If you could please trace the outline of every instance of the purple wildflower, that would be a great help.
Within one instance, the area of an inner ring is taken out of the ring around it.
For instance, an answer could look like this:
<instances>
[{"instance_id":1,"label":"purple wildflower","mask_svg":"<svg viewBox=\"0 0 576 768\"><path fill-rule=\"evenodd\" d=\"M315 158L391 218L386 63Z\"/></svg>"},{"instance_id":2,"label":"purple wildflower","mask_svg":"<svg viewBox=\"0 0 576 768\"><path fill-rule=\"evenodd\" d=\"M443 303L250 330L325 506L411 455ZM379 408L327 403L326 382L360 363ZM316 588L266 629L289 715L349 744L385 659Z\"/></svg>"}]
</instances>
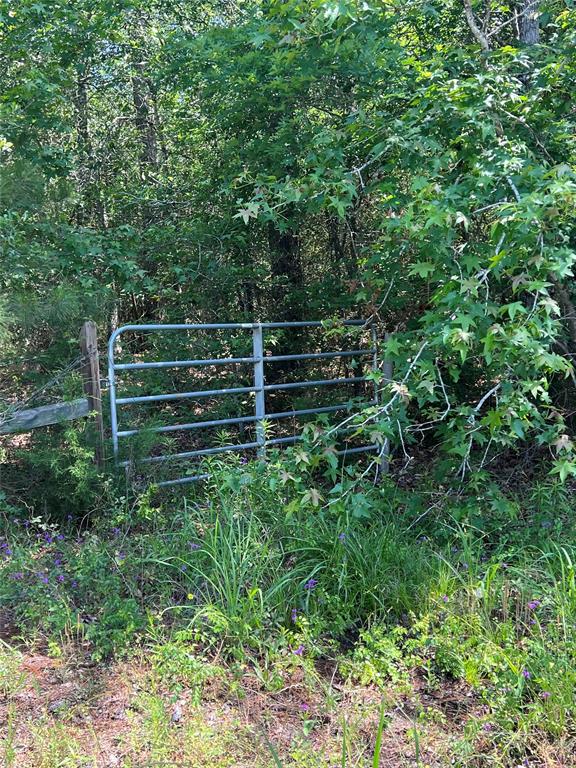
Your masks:
<instances>
[{"instance_id":1,"label":"purple wildflower","mask_svg":"<svg viewBox=\"0 0 576 768\"><path fill-rule=\"evenodd\" d=\"M541 605L541 601L537 599L530 601L527 605L528 609L532 611L536 609Z\"/></svg>"},{"instance_id":2,"label":"purple wildflower","mask_svg":"<svg viewBox=\"0 0 576 768\"><path fill-rule=\"evenodd\" d=\"M59 574L56 578L56 579L59 583L63 583L65 580L65 576L61 574Z\"/></svg>"},{"instance_id":3,"label":"purple wildflower","mask_svg":"<svg viewBox=\"0 0 576 768\"><path fill-rule=\"evenodd\" d=\"M299 707L301 711L306 712L310 710L310 706L308 703L304 702L302 702Z\"/></svg>"},{"instance_id":4,"label":"purple wildflower","mask_svg":"<svg viewBox=\"0 0 576 768\"><path fill-rule=\"evenodd\" d=\"M494 729L494 725L492 723L488 722L487 722L483 724L483 730L487 732L489 732L493 730Z\"/></svg>"},{"instance_id":5,"label":"purple wildflower","mask_svg":"<svg viewBox=\"0 0 576 768\"><path fill-rule=\"evenodd\" d=\"M551 693L548 691L542 691L540 695L540 697L544 700L546 700L550 698L551 697Z\"/></svg>"},{"instance_id":6,"label":"purple wildflower","mask_svg":"<svg viewBox=\"0 0 576 768\"><path fill-rule=\"evenodd\" d=\"M291 619L293 623L295 623L297 619L298 615L298 612L296 608L292 608L291 613Z\"/></svg>"},{"instance_id":7,"label":"purple wildflower","mask_svg":"<svg viewBox=\"0 0 576 768\"><path fill-rule=\"evenodd\" d=\"M123 552L121 551L117 553L117 556L116 556L119 561L123 561L126 557L126 554Z\"/></svg>"},{"instance_id":8,"label":"purple wildflower","mask_svg":"<svg viewBox=\"0 0 576 768\"><path fill-rule=\"evenodd\" d=\"M448 603L449 601L449 597L447 595L443 595L442 597L442 601L445 603Z\"/></svg>"},{"instance_id":9,"label":"purple wildflower","mask_svg":"<svg viewBox=\"0 0 576 768\"><path fill-rule=\"evenodd\" d=\"M40 577L40 581L45 584L49 584L49 580L48 576L44 575L41 575Z\"/></svg>"},{"instance_id":10,"label":"purple wildflower","mask_svg":"<svg viewBox=\"0 0 576 768\"><path fill-rule=\"evenodd\" d=\"M522 676L527 680L531 678L531 674L529 670L525 668L522 671Z\"/></svg>"},{"instance_id":11,"label":"purple wildflower","mask_svg":"<svg viewBox=\"0 0 576 768\"><path fill-rule=\"evenodd\" d=\"M56 537L58 541L63 541L65 537L64 536L63 534L58 534L58 536Z\"/></svg>"},{"instance_id":12,"label":"purple wildflower","mask_svg":"<svg viewBox=\"0 0 576 768\"><path fill-rule=\"evenodd\" d=\"M302 656L305 650L304 645L300 645L297 649L293 651L293 654L298 656Z\"/></svg>"},{"instance_id":13,"label":"purple wildflower","mask_svg":"<svg viewBox=\"0 0 576 768\"><path fill-rule=\"evenodd\" d=\"M343 543L346 539L346 534L344 533L340 533L338 536L339 541Z\"/></svg>"},{"instance_id":14,"label":"purple wildflower","mask_svg":"<svg viewBox=\"0 0 576 768\"><path fill-rule=\"evenodd\" d=\"M199 544L195 542L189 542L189 548L193 551L200 549L200 544Z\"/></svg>"},{"instance_id":15,"label":"purple wildflower","mask_svg":"<svg viewBox=\"0 0 576 768\"><path fill-rule=\"evenodd\" d=\"M240 464L242 465L246 465L248 462L248 460L246 456L242 456L240 459Z\"/></svg>"},{"instance_id":16,"label":"purple wildflower","mask_svg":"<svg viewBox=\"0 0 576 768\"><path fill-rule=\"evenodd\" d=\"M71 583L72 588L77 588L78 586L78 582L75 580L74 579Z\"/></svg>"},{"instance_id":17,"label":"purple wildflower","mask_svg":"<svg viewBox=\"0 0 576 768\"><path fill-rule=\"evenodd\" d=\"M304 584L304 588L307 590L312 590L317 586L318 582L315 578L311 578Z\"/></svg>"},{"instance_id":18,"label":"purple wildflower","mask_svg":"<svg viewBox=\"0 0 576 768\"><path fill-rule=\"evenodd\" d=\"M15 572L11 574L10 573L10 578L12 578L14 580L22 580L24 577L24 573L22 572Z\"/></svg>"}]
</instances>

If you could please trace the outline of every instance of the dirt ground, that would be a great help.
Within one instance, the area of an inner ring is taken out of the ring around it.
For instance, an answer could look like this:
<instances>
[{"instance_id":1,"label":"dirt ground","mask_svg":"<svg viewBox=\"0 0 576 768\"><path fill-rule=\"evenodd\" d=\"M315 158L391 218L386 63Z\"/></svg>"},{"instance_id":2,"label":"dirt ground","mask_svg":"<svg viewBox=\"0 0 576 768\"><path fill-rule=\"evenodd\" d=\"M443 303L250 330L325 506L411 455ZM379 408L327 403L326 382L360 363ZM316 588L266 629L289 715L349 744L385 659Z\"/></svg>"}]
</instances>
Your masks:
<instances>
[{"instance_id":1,"label":"dirt ground","mask_svg":"<svg viewBox=\"0 0 576 768\"><path fill-rule=\"evenodd\" d=\"M77 649L57 659L43 652L16 651L3 654L0 724L2 768L266 768L324 768L372 766L378 722L383 708L385 719L379 768L440 768L457 765L482 768L505 765L483 749L482 738L476 740L473 755L455 760L459 742L468 727L484 709L464 683L446 683L431 691L425 680L414 677L409 685L383 692L372 686L354 686L340 678L335 667L327 662L313 680L305 667L285 669L272 685L259 670L247 665L203 678L201 691L197 684L166 684L145 654L118 664L97 664ZM517 768L574 768L576 762L558 746L550 752L543 743L540 757ZM346 742L346 763L342 761L342 742Z\"/></svg>"},{"instance_id":2,"label":"dirt ground","mask_svg":"<svg viewBox=\"0 0 576 768\"><path fill-rule=\"evenodd\" d=\"M0 731L4 740L5 766L54 768L65 765L104 768L136 766L237 766L274 765L274 749L286 765L303 766L341 764L342 740L346 719L346 739L355 763L372 752L383 695L373 687L353 687L346 685L333 673L313 690L302 669L293 670L278 690L267 690L253 670L247 668L234 685L218 676L205 681L200 702L195 687L178 686L172 691L159 681L143 658L113 665L97 665L79 653L58 659L41 653L22 653L15 657L6 691L0 704ZM457 726L473 715L475 703L465 690L454 686L432 697L421 691L418 710L423 704L436 712L419 743L419 757L414 735L416 700L408 696L386 702L386 721L380 767L389 768L419 764L430 766L449 765L439 755L439 747L450 737L443 722ZM197 755L186 754L186 729L204 733L206 743L221 742L223 749L213 762L206 762L201 740L192 751L199 750ZM169 748L160 761L156 742L159 738ZM230 755L225 745L232 742Z\"/></svg>"}]
</instances>

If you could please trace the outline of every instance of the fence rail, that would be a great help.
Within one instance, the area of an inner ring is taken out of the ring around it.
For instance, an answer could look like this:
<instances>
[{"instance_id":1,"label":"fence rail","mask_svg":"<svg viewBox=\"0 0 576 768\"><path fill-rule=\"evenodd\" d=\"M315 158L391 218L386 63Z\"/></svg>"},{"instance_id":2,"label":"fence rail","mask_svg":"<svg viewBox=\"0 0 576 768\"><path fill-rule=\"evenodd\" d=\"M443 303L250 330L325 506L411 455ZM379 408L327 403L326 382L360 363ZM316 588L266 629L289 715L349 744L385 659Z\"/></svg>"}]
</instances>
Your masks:
<instances>
[{"instance_id":1,"label":"fence rail","mask_svg":"<svg viewBox=\"0 0 576 768\"><path fill-rule=\"evenodd\" d=\"M62 402L19 411L5 421L0 423L0 435L27 432L40 427L49 426L64 421L87 417L91 411L90 404L87 398L82 398L71 401Z\"/></svg>"},{"instance_id":2,"label":"fence rail","mask_svg":"<svg viewBox=\"0 0 576 768\"><path fill-rule=\"evenodd\" d=\"M94 457L97 464L102 465L104 458L104 428L102 410L102 396L97 335L97 329L94 321L86 321L82 327L79 340L81 355L62 370L49 382L36 391L35 396L46 392L49 387L61 381L73 371L79 370L85 397L69 401L63 401L33 408L20 408L0 422L0 435L28 432L38 428L87 417L93 414L97 435L94 447Z\"/></svg>"}]
</instances>

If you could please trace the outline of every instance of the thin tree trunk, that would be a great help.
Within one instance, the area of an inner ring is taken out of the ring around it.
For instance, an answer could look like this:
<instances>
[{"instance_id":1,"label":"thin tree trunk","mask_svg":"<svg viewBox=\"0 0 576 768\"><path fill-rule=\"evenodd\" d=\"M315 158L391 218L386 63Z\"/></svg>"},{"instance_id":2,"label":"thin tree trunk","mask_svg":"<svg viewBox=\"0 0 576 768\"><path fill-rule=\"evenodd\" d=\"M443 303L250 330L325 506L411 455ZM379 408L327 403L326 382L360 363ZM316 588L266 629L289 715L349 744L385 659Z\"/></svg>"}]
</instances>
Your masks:
<instances>
[{"instance_id":1,"label":"thin tree trunk","mask_svg":"<svg viewBox=\"0 0 576 768\"><path fill-rule=\"evenodd\" d=\"M268 237L270 250L270 263L273 282L272 297L277 319L289 321L301 319L301 306L294 293L302 288L304 280L300 255L299 237L290 231L282 232L271 223L269 227Z\"/></svg>"},{"instance_id":2,"label":"thin tree trunk","mask_svg":"<svg viewBox=\"0 0 576 768\"><path fill-rule=\"evenodd\" d=\"M107 224L104 205L100 195L100 179L99 164L96 159L89 129L89 107L87 66L78 75L74 97L75 119L77 142L78 169L77 173L79 190L81 201L76 208L75 217L78 225L86 224L94 217L101 228L106 228Z\"/></svg>"},{"instance_id":3,"label":"thin tree trunk","mask_svg":"<svg viewBox=\"0 0 576 768\"><path fill-rule=\"evenodd\" d=\"M471 4L471 0L463 0L464 10L467 22L472 33L475 38L480 45L482 50L486 52L490 50L490 44L487 36L481 28L476 19Z\"/></svg>"},{"instance_id":4,"label":"thin tree trunk","mask_svg":"<svg viewBox=\"0 0 576 768\"><path fill-rule=\"evenodd\" d=\"M76 223L80 226L84 224L86 220L87 194L90 183L92 152L92 148L89 131L88 110L87 77L85 71L81 71L78 75L74 100L78 165L77 173L80 201L75 210Z\"/></svg>"},{"instance_id":5,"label":"thin tree trunk","mask_svg":"<svg viewBox=\"0 0 576 768\"><path fill-rule=\"evenodd\" d=\"M539 4L539 0L519 0L518 15L518 24L519 38L522 43L526 45L531 45L538 44L540 39Z\"/></svg>"},{"instance_id":6,"label":"thin tree trunk","mask_svg":"<svg viewBox=\"0 0 576 768\"><path fill-rule=\"evenodd\" d=\"M299 321L309 319L304 317L300 294L304 284L304 278L301 261L299 237L291 231L281 232L270 221L268 233L272 279L271 304L272 320L277 321ZM302 344L302 328L288 328L285 332L281 343L276 350L276 354L291 354L298 353ZM267 380L270 384L276 382L295 367L294 360L268 366Z\"/></svg>"},{"instance_id":7,"label":"thin tree trunk","mask_svg":"<svg viewBox=\"0 0 576 768\"><path fill-rule=\"evenodd\" d=\"M153 121L158 143L160 150L160 162L165 163L168 158L168 153L158 107L158 103L157 92L150 78L146 78L146 82L151 101Z\"/></svg>"},{"instance_id":8,"label":"thin tree trunk","mask_svg":"<svg viewBox=\"0 0 576 768\"><path fill-rule=\"evenodd\" d=\"M140 173L142 181L147 181L152 170L156 169L158 161L157 138L152 109L149 103L149 96L144 71L144 63L140 61L133 64L137 72L131 77L134 109L134 121L141 140L140 165Z\"/></svg>"}]
</instances>

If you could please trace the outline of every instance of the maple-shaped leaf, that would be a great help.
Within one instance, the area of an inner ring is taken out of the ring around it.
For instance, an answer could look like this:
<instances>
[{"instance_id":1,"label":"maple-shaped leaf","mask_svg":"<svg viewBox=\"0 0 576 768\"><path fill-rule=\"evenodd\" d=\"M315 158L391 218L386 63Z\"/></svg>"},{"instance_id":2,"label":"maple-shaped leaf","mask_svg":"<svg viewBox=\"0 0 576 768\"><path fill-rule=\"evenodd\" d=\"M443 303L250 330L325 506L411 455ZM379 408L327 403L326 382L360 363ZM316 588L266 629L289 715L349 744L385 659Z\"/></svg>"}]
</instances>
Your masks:
<instances>
[{"instance_id":1,"label":"maple-shaped leaf","mask_svg":"<svg viewBox=\"0 0 576 768\"><path fill-rule=\"evenodd\" d=\"M557 453L566 451L570 451L574 448L573 443L568 434L561 434L553 444Z\"/></svg>"},{"instance_id":2,"label":"maple-shaped leaf","mask_svg":"<svg viewBox=\"0 0 576 768\"><path fill-rule=\"evenodd\" d=\"M411 396L411 395L408 389L403 383L397 382L391 382L390 386L393 392L401 397L404 402L408 402Z\"/></svg>"}]
</instances>

